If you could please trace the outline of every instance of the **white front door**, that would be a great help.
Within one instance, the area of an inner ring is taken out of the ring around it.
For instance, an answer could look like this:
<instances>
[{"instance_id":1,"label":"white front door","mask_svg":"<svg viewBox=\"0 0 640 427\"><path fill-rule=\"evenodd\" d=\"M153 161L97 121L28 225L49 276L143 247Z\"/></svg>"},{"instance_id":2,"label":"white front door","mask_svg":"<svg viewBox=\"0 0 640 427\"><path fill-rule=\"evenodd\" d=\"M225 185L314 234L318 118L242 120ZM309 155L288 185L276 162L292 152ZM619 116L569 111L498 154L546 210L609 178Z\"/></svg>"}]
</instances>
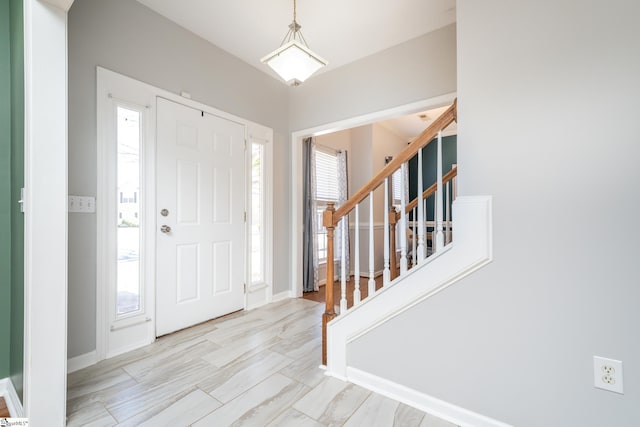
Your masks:
<instances>
[{"instance_id":1,"label":"white front door","mask_svg":"<svg viewBox=\"0 0 640 427\"><path fill-rule=\"evenodd\" d=\"M157 274L156 329L157 337L243 308L245 275L245 126L162 98L158 98L157 123L157 251L156 268Z\"/></svg>"}]
</instances>

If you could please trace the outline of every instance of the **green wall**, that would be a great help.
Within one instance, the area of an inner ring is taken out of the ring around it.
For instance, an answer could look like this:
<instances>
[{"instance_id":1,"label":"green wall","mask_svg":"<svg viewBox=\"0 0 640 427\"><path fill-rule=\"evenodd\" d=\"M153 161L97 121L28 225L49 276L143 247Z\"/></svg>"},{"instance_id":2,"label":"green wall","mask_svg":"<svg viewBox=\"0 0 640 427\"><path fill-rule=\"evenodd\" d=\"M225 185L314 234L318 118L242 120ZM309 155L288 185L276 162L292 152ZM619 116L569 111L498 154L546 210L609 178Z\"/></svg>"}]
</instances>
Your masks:
<instances>
[{"instance_id":1,"label":"green wall","mask_svg":"<svg viewBox=\"0 0 640 427\"><path fill-rule=\"evenodd\" d=\"M11 295L11 72L10 49L10 5L9 0L0 0L0 137L0 379L8 377L10 369Z\"/></svg>"},{"instance_id":2,"label":"green wall","mask_svg":"<svg viewBox=\"0 0 640 427\"><path fill-rule=\"evenodd\" d=\"M436 181L437 167L437 140L432 140L427 146L423 148L423 187L426 189ZM457 135L442 137L443 175L450 171L453 164L457 163ZM417 181L418 177L417 172L418 167L417 162L417 156L409 160L409 199L412 200L417 196ZM426 216L428 220L433 220L434 206L434 198L430 197L427 201ZM443 195L443 201L445 200Z\"/></svg>"},{"instance_id":3,"label":"green wall","mask_svg":"<svg viewBox=\"0 0 640 427\"><path fill-rule=\"evenodd\" d=\"M20 189L23 185L24 118L23 49L23 0L0 0L0 379L10 376L20 396L22 396L24 291L23 278L23 216L19 209Z\"/></svg>"},{"instance_id":4,"label":"green wall","mask_svg":"<svg viewBox=\"0 0 640 427\"><path fill-rule=\"evenodd\" d=\"M11 262L12 266L11 275L11 336L10 375L14 386L22 400L23 380L24 317L24 216L21 212L18 202L21 198L20 190L24 185L24 59L23 0L10 0L11 10L11 107L12 114L11 125L12 142L11 147L11 198L12 212L11 225L12 229L11 248L12 255Z\"/></svg>"}]
</instances>

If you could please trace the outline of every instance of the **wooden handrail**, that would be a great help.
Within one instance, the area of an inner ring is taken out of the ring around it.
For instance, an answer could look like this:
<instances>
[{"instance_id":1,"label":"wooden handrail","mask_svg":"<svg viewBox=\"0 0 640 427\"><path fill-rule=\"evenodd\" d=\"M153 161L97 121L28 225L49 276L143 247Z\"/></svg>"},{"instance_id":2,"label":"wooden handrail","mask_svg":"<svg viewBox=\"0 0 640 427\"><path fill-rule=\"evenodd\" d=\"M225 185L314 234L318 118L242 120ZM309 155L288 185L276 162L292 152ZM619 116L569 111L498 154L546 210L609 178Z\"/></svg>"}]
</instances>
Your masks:
<instances>
[{"instance_id":1,"label":"wooden handrail","mask_svg":"<svg viewBox=\"0 0 640 427\"><path fill-rule=\"evenodd\" d=\"M442 181L443 185L447 183L457 176L457 167L454 168L444 175L443 174ZM437 182L436 182L422 192L422 199L423 200L435 193L437 189ZM406 205L405 213L410 213L417 205L418 199L417 197L410 202L410 203ZM400 212L396 212L396 219L400 219Z\"/></svg>"},{"instance_id":2,"label":"wooden handrail","mask_svg":"<svg viewBox=\"0 0 640 427\"><path fill-rule=\"evenodd\" d=\"M453 104L429 126L411 143L395 157L366 184L337 209L332 216L332 226L335 227L341 219L352 210L374 190L383 183L385 179L392 175L402 164L408 161L416 155L418 151L430 143L439 132L447 127L448 125L457 120L457 100L454 100ZM326 217L323 220L323 225L327 228Z\"/></svg>"}]
</instances>

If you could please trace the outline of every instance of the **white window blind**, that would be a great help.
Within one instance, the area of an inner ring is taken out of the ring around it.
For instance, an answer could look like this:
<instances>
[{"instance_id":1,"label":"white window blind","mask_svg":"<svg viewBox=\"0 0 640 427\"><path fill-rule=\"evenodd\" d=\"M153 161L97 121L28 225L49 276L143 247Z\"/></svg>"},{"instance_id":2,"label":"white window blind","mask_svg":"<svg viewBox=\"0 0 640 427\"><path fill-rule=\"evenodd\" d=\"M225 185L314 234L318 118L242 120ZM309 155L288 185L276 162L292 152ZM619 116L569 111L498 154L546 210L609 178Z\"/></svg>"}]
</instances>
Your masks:
<instances>
[{"instance_id":1,"label":"white window blind","mask_svg":"<svg viewBox=\"0 0 640 427\"><path fill-rule=\"evenodd\" d=\"M392 175L392 190L393 204L398 206L401 202L401 196L403 191L402 178L402 168L397 169ZM408 200L404 202L408 204Z\"/></svg>"},{"instance_id":2,"label":"white window blind","mask_svg":"<svg viewBox=\"0 0 640 427\"><path fill-rule=\"evenodd\" d=\"M316 200L321 201L338 201L339 196L338 175L338 165L337 156L324 151L316 150L315 156L316 170Z\"/></svg>"}]
</instances>

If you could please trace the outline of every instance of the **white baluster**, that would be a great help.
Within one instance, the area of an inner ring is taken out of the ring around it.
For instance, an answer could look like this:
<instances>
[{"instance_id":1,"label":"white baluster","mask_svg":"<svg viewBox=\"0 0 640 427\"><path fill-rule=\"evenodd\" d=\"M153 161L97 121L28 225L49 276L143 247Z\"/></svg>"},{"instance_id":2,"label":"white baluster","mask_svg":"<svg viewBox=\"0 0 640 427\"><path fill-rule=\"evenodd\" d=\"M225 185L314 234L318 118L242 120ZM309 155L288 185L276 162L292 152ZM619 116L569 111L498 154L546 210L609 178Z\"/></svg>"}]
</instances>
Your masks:
<instances>
[{"instance_id":1,"label":"white baluster","mask_svg":"<svg viewBox=\"0 0 640 427\"><path fill-rule=\"evenodd\" d=\"M401 258L400 261L400 271L401 275L407 272L407 228L405 191L404 192L405 185L406 163L402 163L401 168L401 189L402 187L401 195L401 210L400 231L399 229L400 237Z\"/></svg>"},{"instance_id":2,"label":"white baluster","mask_svg":"<svg viewBox=\"0 0 640 427\"><path fill-rule=\"evenodd\" d=\"M412 251L411 249L412 257L412 267L417 264L417 240L419 232L417 228L417 224L416 217L417 211L415 206L412 211L412 216L413 220L412 223Z\"/></svg>"},{"instance_id":3,"label":"white baluster","mask_svg":"<svg viewBox=\"0 0 640 427\"><path fill-rule=\"evenodd\" d=\"M390 281L390 246L389 223L389 183L388 178L385 178L384 185L384 215L383 213L384 221L383 239L384 253L383 282L383 286L386 286Z\"/></svg>"},{"instance_id":4,"label":"white baluster","mask_svg":"<svg viewBox=\"0 0 640 427\"><path fill-rule=\"evenodd\" d=\"M423 232L425 236L425 257L429 256L428 249L426 244L427 226L426 216L427 208L427 201L426 197L423 201L422 199L423 207L423 211L425 215L424 221L420 224L420 227L423 228Z\"/></svg>"},{"instance_id":5,"label":"white baluster","mask_svg":"<svg viewBox=\"0 0 640 427\"><path fill-rule=\"evenodd\" d=\"M452 180L452 201L455 201L457 197L457 176L454 176ZM457 165L455 164L451 166L453 167L451 168L456 169L457 167Z\"/></svg>"},{"instance_id":6,"label":"white baluster","mask_svg":"<svg viewBox=\"0 0 640 427\"><path fill-rule=\"evenodd\" d=\"M433 226L432 235L432 253L435 253L437 249L436 246L436 232L437 234L436 228L437 208L437 204L436 202L438 195L437 189L433 194L434 200L433 206L434 206Z\"/></svg>"},{"instance_id":7,"label":"white baluster","mask_svg":"<svg viewBox=\"0 0 640 427\"><path fill-rule=\"evenodd\" d=\"M443 225L443 205L442 166L442 131L438 131L437 150L437 181L436 204L436 252L443 248L444 244Z\"/></svg>"},{"instance_id":8,"label":"white baluster","mask_svg":"<svg viewBox=\"0 0 640 427\"><path fill-rule=\"evenodd\" d=\"M361 301L360 280L360 259L359 242L360 244L359 236L359 203L355 207L355 216L354 251L354 258L355 256L354 265L354 305L357 305Z\"/></svg>"},{"instance_id":9,"label":"white baluster","mask_svg":"<svg viewBox=\"0 0 640 427\"><path fill-rule=\"evenodd\" d=\"M450 202L450 181L448 181L445 186L446 202L445 206L446 210L445 220L447 225L445 239L445 244L451 243L451 237Z\"/></svg>"},{"instance_id":10,"label":"white baluster","mask_svg":"<svg viewBox=\"0 0 640 427\"><path fill-rule=\"evenodd\" d=\"M456 176L451 179L452 184L452 202L454 202L456 200L457 196L457 176ZM451 231L452 234L453 225L452 222L450 225ZM453 167L451 168L457 168L457 165L455 164L451 166Z\"/></svg>"},{"instance_id":11,"label":"white baluster","mask_svg":"<svg viewBox=\"0 0 640 427\"><path fill-rule=\"evenodd\" d=\"M426 257L425 242L424 213L423 204L421 203L423 191L424 191L423 184L423 175L422 154L423 150L421 148L418 152L418 202L418 222L420 226L418 230L418 247L417 262L419 263ZM416 219L414 215L414 221Z\"/></svg>"},{"instance_id":12,"label":"white baluster","mask_svg":"<svg viewBox=\"0 0 640 427\"><path fill-rule=\"evenodd\" d=\"M369 208L369 269L368 292L368 297L372 296L375 292L375 280L374 276L375 272L374 267L374 223L373 225L374 219L373 196L373 192L371 192L369 198L370 203Z\"/></svg>"},{"instance_id":13,"label":"white baluster","mask_svg":"<svg viewBox=\"0 0 640 427\"><path fill-rule=\"evenodd\" d=\"M347 311L346 286L346 272L347 268L346 263L346 241L347 231L346 227L347 217L346 215L342 219L340 223L341 235L341 288L340 311L340 315Z\"/></svg>"}]
</instances>

